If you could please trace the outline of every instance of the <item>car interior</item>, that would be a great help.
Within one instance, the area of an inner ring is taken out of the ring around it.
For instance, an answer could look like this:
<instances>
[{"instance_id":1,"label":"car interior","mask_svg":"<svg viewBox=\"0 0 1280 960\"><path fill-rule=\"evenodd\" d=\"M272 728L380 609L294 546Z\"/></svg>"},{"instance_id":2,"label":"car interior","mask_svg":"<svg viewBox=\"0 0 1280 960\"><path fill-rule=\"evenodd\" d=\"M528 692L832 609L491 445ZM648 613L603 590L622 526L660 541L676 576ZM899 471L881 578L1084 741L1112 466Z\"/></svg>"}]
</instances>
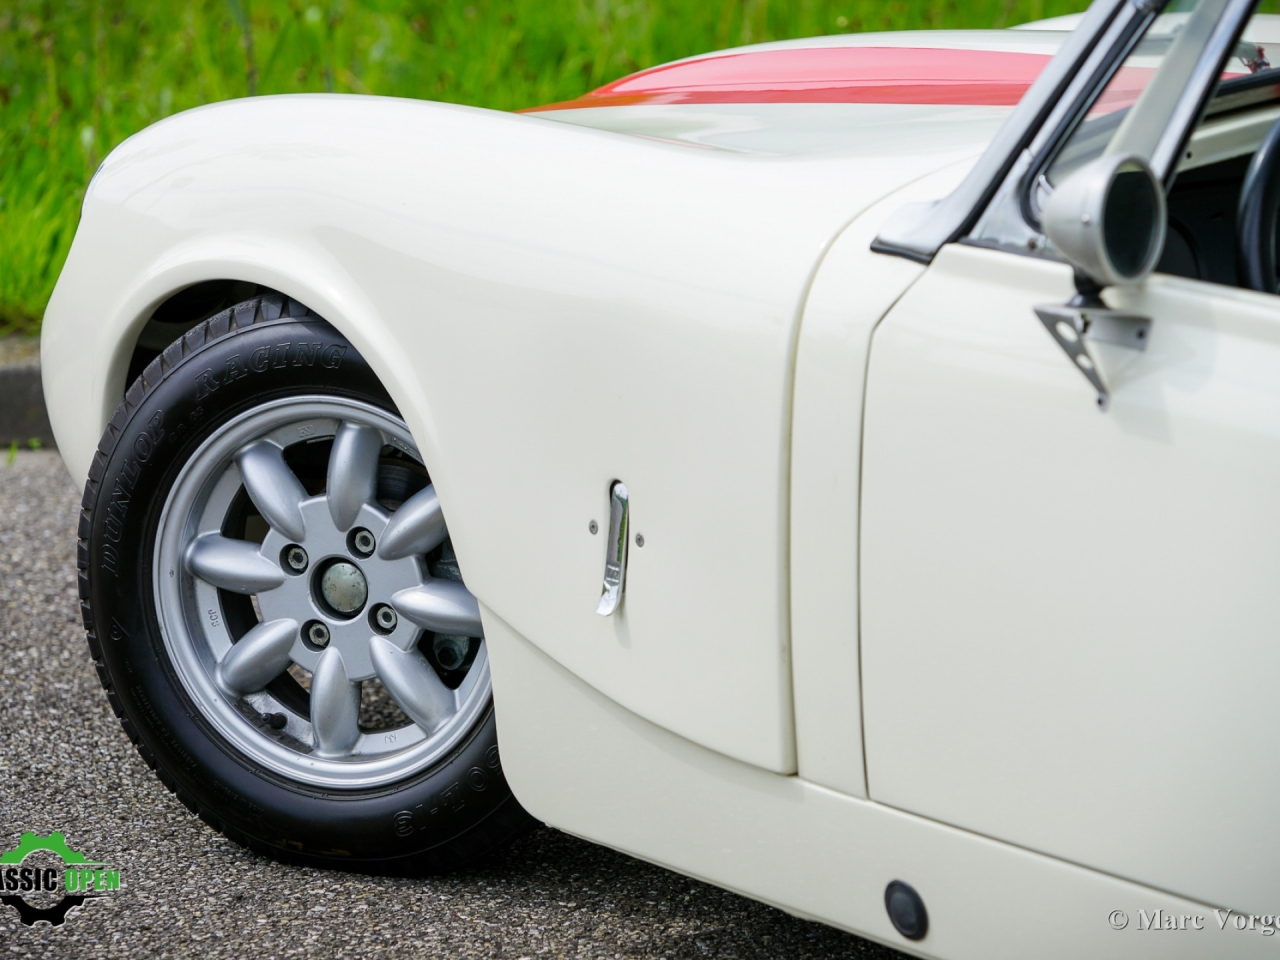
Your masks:
<instances>
[{"instance_id":1,"label":"car interior","mask_svg":"<svg viewBox=\"0 0 1280 960\"><path fill-rule=\"evenodd\" d=\"M1256 150L1272 127L1280 120L1280 70L1269 69L1250 75L1228 79L1221 84L1203 120L1185 149L1168 198L1168 226L1164 251L1157 267L1159 272L1228 285L1241 285L1238 257L1237 212L1245 179Z\"/></svg>"}]
</instances>

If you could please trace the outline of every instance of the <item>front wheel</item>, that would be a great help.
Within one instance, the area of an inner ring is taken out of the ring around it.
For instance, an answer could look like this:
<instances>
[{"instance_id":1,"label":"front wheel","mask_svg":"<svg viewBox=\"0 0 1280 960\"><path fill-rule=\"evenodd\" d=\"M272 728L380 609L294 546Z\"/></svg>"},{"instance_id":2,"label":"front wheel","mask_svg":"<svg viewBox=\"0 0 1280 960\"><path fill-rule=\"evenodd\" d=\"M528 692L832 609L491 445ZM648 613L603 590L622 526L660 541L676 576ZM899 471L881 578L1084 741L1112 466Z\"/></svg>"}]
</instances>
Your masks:
<instances>
[{"instance_id":1,"label":"front wheel","mask_svg":"<svg viewBox=\"0 0 1280 960\"><path fill-rule=\"evenodd\" d=\"M497 846L532 823L510 793L499 763L488 662L477 602L464 585L435 490L404 422L363 358L331 327L293 301L270 295L243 303L206 321L168 348L129 389L101 441L84 494L79 551L82 604L91 651L116 714L148 763L187 806L234 840L284 860L382 873L447 869Z\"/></svg>"}]
</instances>

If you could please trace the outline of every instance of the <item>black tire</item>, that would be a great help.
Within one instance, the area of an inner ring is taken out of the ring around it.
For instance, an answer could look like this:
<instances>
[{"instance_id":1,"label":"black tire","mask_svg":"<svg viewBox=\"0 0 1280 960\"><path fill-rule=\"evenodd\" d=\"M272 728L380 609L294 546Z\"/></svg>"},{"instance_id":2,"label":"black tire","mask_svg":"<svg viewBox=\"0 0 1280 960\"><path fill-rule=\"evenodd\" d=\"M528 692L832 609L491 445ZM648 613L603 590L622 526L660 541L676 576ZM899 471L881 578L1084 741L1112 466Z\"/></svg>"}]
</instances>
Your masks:
<instances>
[{"instance_id":1,"label":"black tire","mask_svg":"<svg viewBox=\"0 0 1280 960\"><path fill-rule=\"evenodd\" d=\"M358 399L395 413L395 407L367 363L335 329L294 301L272 294L239 304L205 321L167 348L129 387L103 435L86 483L79 526L79 589L90 651L114 712L144 760L187 807L227 837L255 851L285 862L376 873L421 873L452 869L507 842L534 824L512 795L500 767L492 703L446 758L400 782L364 790L322 789L287 779L250 761L217 733L192 700L174 670L161 635L153 596L152 559L160 511L183 463L219 425L269 399L316 391ZM274 367L213 386L202 371L224 369L229 357L286 342L323 342L322 356L338 357L337 363Z\"/></svg>"}]
</instances>

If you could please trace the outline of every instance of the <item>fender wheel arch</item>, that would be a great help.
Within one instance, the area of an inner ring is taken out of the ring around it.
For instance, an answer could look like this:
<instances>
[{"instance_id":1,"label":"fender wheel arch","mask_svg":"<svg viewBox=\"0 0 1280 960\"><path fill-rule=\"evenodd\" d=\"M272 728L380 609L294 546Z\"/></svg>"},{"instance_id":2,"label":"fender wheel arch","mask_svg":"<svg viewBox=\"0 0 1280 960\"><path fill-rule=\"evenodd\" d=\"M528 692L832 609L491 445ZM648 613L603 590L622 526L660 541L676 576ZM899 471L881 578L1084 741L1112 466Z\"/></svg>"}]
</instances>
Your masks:
<instances>
[{"instance_id":1,"label":"fender wheel arch","mask_svg":"<svg viewBox=\"0 0 1280 960\"><path fill-rule=\"evenodd\" d=\"M321 324L346 344L340 332L296 300L274 292L261 294L222 310L196 324L151 358L129 385L107 425L91 463L79 513L77 565L81 613L92 660L113 711L138 752L168 790L210 826L248 849L286 863L375 873L418 874L448 870L490 852L538 824L511 795L497 763L496 740L486 755L500 779L503 798L461 833L404 856L363 858L359 851L309 846L251 829L234 808L234 796L225 804L209 799L227 794L226 784L212 784L208 790L193 785L189 773L146 724L138 721L137 697L121 687L117 677L121 669L104 645L102 611L95 611L94 542L95 519L118 445L128 434L139 409L194 356L231 337L270 325L301 322ZM467 745L480 736L495 738L492 703L482 720L472 727ZM390 413L397 411L379 382L382 404ZM397 811L396 831L403 839L403 817L411 811ZM434 775L435 767L412 782ZM348 345L351 356L360 356Z\"/></svg>"}]
</instances>

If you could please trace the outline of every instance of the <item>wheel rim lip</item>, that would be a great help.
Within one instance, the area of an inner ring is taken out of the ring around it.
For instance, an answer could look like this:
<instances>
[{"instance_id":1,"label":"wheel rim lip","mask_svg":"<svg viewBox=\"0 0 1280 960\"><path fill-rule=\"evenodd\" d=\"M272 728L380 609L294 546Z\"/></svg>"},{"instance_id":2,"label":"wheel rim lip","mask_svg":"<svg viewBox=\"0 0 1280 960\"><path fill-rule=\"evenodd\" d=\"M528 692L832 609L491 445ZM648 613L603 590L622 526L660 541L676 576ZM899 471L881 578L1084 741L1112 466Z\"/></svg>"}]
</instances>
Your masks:
<instances>
[{"instance_id":1,"label":"wheel rim lip","mask_svg":"<svg viewBox=\"0 0 1280 960\"><path fill-rule=\"evenodd\" d=\"M184 464L169 491L159 521L153 556L153 588L155 608L164 645L182 686L203 717L235 749L263 767L294 781L325 788L371 788L401 780L433 765L461 742L483 715L491 699L491 681L486 645L483 640L466 678L455 693L456 713L430 736L414 723L394 731L363 733L351 759L329 759L298 751L256 727L238 704L247 703L263 714L274 704L289 718L285 733L310 744L310 723L297 717L264 691L236 699L223 692L215 680L216 650L231 643L220 606L216 623L204 613L210 594L216 599L217 590L187 573L181 559L219 485L232 486L226 478L236 452L246 444L292 425L317 420L349 421L378 428L390 444L422 462L405 423L374 405L352 399L305 395L271 400L233 418L208 437ZM321 432L301 439L325 438Z\"/></svg>"}]
</instances>

